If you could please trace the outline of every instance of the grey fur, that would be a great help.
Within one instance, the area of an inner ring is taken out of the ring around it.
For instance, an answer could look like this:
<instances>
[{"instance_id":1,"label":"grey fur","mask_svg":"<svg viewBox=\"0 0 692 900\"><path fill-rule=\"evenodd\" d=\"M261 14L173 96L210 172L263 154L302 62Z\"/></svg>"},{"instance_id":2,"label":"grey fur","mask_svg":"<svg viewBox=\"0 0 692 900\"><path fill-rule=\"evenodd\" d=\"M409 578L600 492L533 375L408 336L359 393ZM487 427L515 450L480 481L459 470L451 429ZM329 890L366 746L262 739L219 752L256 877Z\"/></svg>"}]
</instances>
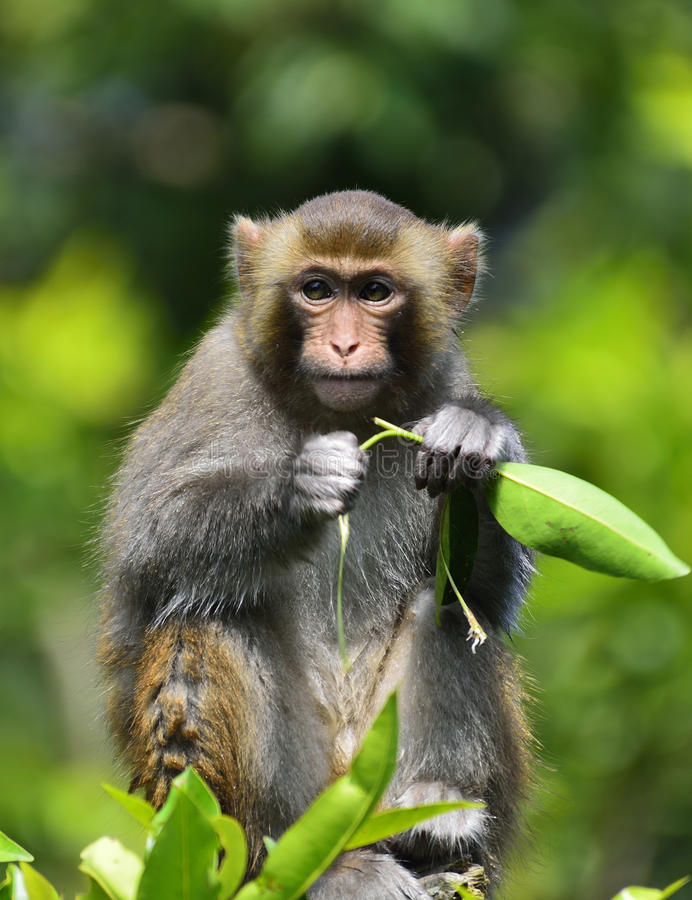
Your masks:
<instances>
[{"instance_id":1,"label":"grey fur","mask_svg":"<svg viewBox=\"0 0 692 900\"><path fill-rule=\"evenodd\" d=\"M424 900L429 896L411 873L388 855L367 850L356 850L343 854L329 872L322 876L308 892L308 900Z\"/></svg>"},{"instance_id":2,"label":"grey fur","mask_svg":"<svg viewBox=\"0 0 692 900\"><path fill-rule=\"evenodd\" d=\"M322 408L297 374L280 392L246 356L235 337L241 309L230 312L207 334L166 399L135 433L117 479L104 534L104 640L112 649L105 659L115 731L125 735L130 724L137 664L146 634L166 622L203 620L218 623L229 643L245 655L254 708L247 711L262 737L263 776L253 788L262 800L262 832L276 837L328 783L330 768L346 767L388 693L399 685L402 757L386 799L395 805L409 790L427 799L460 796L487 802L487 815L452 818L390 842L383 851L348 854L309 893L311 900L402 900L426 896L411 873L389 854L394 851L417 873L438 870L463 853L482 862L496 881L514 824L522 779L523 737L505 707L506 652L497 634L514 624L532 571L531 554L500 529L483 501L480 478L500 459L525 459L517 429L477 391L451 330L409 395L392 372L393 386L375 409L345 414ZM434 570L440 501L430 498L462 479L475 485L480 517L479 550L465 598L491 635L474 655L466 639L467 625L458 607L445 607L441 629L434 625L430 578ZM334 607L339 535L334 517L350 508L351 535L344 575L345 626L353 668L345 675L337 650ZM357 444L374 431L368 416L374 413L414 426L426 435L422 450L399 440L376 445L367 461Z\"/></svg>"}]
</instances>

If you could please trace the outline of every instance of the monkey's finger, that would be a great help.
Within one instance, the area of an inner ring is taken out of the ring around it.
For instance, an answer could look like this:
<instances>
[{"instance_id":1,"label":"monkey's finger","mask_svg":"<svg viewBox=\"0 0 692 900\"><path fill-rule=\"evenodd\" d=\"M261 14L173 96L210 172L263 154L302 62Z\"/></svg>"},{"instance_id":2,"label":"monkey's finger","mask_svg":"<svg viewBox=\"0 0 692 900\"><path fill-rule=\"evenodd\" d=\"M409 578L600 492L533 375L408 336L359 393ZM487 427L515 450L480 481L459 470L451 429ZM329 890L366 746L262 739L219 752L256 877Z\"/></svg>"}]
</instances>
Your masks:
<instances>
[{"instance_id":1,"label":"monkey's finger","mask_svg":"<svg viewBox=\"0 0 692 900\"><path fill-rule=\"evenodd\" d=\"M492 467L498 462L507 458L508 429L502 424L491 427L486 445L483 452L484 456L491 461Z\"/></svg>"},{"instance_id":2,"label":"monkey's finger","mask_svg":"<svg viewBox=\"0 0 692 900\"><path fill-rule=\"evenodd\" d=\"M489 459L481 454L475 454L459 455L450 474L449 480L451 489L465 482L473 482L484 478L489 474L493 466L493 462Z\"/></svg>"},{"instance_id":3,"label":"monkey's finger","mask_svg":"<svg viewBox=\"0 0 692 900\"><path fill-rule=\"evenodd\" d=\"M428 416L415 423L410 426L410 430L415 433L419 434L425 438L427 432L430 425L433 420L433 416Z\"/></svg>"},{"instance_id":4,"label":"monkey's finger","mask_svg":"<svg viewBox=\"0 0 692 900\"><path fill-rule=\"evenodd\" d=\"M451 469L454 463L454 454L448 453L437 453L432 455L432 462L428 469L428 474L427 489L430 496L434 498L447 489L448 478Z\"/></svg>"},{"instance_id":5,"label":"monkey's finger","mask_svg":"<svg viewBox=\"0 0 692 900\"><path fill-rule=\"evenodd\" d=\"M468 426L463 436L463 439L459 441L459 452L460 456L469 457L474 455L481 457L485 455L484 451L489 441L491 434L491 426L486 418L474 414L472 418L468 421Z\"/></svg>"},{"instance_id":6,"label":"monkey's finger","mask_svg":"<svg viewBox=\"0 0 692 900\"><path fill-rule=\"evenodd\" d=\"M427 485L428 479L428 470L432 460L430 449L424 449L419 450L416 457L414 474L415 480L415 485L418 490L424 489Z\"/></svg>"}]
</instances>

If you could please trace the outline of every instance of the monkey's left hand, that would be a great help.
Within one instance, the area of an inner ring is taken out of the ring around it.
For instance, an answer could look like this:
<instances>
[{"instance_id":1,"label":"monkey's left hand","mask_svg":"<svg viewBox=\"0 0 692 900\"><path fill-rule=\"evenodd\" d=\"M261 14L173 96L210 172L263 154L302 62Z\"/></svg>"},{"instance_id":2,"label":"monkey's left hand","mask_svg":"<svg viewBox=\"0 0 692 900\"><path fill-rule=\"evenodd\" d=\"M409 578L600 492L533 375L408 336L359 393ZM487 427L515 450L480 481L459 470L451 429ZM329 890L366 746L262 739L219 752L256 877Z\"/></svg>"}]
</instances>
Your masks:
<instances>
[{"instance_id":1,"label":"monkey's left hand","mask_svg":"<svg viewBox=\"0 0 692 900\"><path fill-rule=\"evenodd\" d=\"M418 489L426 488L431 497L451 491L463 483L472 484L487 476L498 462L523 457L518 435L513 425L499 410L482 400L474 398L467 403L462 400L447 404L432 415L418 422L413 430L423 435L424 441L416 459L415 482Z\"/></svg>"}]
</instances>

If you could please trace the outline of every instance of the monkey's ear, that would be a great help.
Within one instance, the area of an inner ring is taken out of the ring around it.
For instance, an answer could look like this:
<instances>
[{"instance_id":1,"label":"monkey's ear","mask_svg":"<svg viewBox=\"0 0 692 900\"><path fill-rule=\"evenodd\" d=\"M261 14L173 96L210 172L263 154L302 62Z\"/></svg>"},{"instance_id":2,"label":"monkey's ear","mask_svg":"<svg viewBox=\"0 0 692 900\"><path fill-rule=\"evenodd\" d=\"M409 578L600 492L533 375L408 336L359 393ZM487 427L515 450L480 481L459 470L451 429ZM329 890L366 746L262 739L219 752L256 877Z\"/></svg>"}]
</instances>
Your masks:
<instances>
[{"instance_id":1,"label":"monkey's ear","mask_svg":"<svg viewBox=\"0 0 692 900\"><path fill-rule=\"evenodd\" d=\"M263 232L262 227L246 216L239 215L234 218L230 230L232 245L232 249L238 281L242 290L248 287L255 266L256 252L261 240Z\"/></svg>"},{"instance_id":2,"label":"monkey's ear","mask_svg":"<svg viewBox=\"0 0 692 900\"><path fill-rule=\"evenodd\" d=\"M482 261L481 248L483 237L482 233L475 223L466 223L447 232L447 242L450 252L452 263L455 292L455 307L458 314L462 312L470 300L479 271L482 267Z\"/></svg>"}]
</instances>

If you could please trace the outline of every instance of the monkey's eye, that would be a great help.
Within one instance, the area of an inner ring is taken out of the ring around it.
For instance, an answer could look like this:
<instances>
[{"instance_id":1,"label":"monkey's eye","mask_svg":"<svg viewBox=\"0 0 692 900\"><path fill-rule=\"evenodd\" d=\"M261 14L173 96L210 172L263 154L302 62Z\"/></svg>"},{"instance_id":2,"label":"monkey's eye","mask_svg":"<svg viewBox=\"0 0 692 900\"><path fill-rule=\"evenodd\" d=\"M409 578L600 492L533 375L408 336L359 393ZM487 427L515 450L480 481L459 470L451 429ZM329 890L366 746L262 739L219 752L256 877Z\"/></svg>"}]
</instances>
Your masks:
<instances>
[{"instance_id":1,"label":"monkey's eye","mask_svg":"<svg viewBox=\"0 0 692 900\"><path fill-rule=\"evenodd\" d=\"M392 292L391 288L387 285L378 281L371 281L363 287L359 295L360 298L369 302L378 303L385 301L391 296Z\"/></svg>"},{"instance_id":2,"label":"monkey's eye","mask_svg":"<svg viewBox=\"0 0 692 900\"><path fill-rule=\"evenodd\" d=\"M316 302L327 299L333 295L333 292L327 283L321 279L312 279L302 286L302 292L305 297L312 302Z\"/></svg>"}]
</instances>

